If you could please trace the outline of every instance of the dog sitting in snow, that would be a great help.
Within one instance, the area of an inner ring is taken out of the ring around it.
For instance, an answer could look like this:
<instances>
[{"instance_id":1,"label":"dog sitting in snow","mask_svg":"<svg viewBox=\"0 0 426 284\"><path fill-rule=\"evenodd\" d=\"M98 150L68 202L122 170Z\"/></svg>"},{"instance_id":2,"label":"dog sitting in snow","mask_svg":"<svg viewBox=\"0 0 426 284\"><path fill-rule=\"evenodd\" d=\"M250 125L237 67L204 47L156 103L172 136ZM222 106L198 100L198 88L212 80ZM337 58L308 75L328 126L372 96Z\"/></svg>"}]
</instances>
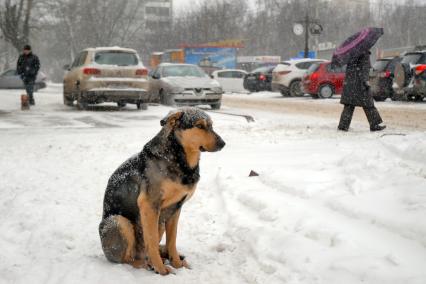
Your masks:
<instances>
[{"instance_id":1,"label":"dog sitting in snow","mask_svg":"<svg viewBox=\"0 0 426 284\"><path fill-rule=\"evenodd\" d=\"M186 261L178 253L176 247L177 226L182 205L193 195L200 177L199 172L200 153L205 151L212 152L221 150L226 144L221 137L213 131L211 118L204 112L195 108L183 108L168 114L161 122L162 129L151 141L147 143L140 153L130 158L117 169L109 179L104 198L103 217L99 227L99 231L103 250L106 257L109 261L120 263L127 263L139 268L151 268L162 275L169 274L173 270L162 262L166 258L174 268L189 267ZM165 231L167 244L160 248L160 242Z\"/></svg>"}]
</instances>

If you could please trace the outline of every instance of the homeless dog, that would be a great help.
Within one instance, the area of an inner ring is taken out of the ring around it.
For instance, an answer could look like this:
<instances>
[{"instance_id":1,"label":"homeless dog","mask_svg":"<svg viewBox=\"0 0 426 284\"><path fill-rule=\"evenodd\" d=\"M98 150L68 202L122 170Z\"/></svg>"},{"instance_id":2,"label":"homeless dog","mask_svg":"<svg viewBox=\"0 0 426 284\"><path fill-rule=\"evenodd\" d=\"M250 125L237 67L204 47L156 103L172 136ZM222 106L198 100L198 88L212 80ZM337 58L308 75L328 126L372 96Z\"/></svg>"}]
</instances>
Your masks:
<instances>
[{"instance_id":1,"label":"homeless dog","mask_svg":"<svg viewBox=\"0 0 426 284\"><path fill-rule=\"evenodd\" d=\"M178 252L176 246L177 228L182 205L193 195L200 177L199 166L201 152L214 152L219 151L225 146L225 142L213 129L211 118L203 111L197 108L188 107L171 111L161 122L162 129L153 139L146 144L141 152L130 158L119 167L109 179L104 198L102 220L99 226L99 231L103 252L109 261L117 263L126 263L138 268L152 269L163 276L172 272L172 268L164 264L163 259L168 259L171 266L175 268L189 267L188 263ZM160 247L160 242L164 233L166 233L166 245Z\"/></svg>"}]
</instances>

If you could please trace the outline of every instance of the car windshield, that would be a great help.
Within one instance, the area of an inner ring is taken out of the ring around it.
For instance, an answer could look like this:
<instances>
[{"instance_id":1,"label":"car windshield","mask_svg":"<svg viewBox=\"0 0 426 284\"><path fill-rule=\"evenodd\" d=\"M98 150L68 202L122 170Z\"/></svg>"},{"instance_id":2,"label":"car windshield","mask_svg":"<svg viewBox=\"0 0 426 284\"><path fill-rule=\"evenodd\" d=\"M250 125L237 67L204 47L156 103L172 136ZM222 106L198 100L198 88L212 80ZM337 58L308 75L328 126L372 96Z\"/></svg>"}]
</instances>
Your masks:
<instances>
[{"instance_id":1,"label":"car windshield","mask_svg":"<svg viewBox=\"0 0 426 284\"><path fill-rule=\"evenodd\" d=\"M272 67L268 66L264 67L261 67L253 70L251 73L268 73Z\"/></svg>"},{"instance_id":2,"label":"car windshield","mask_svg":"<svg viewBox=\"0 0 426 284\"><path fill-rule=\"evenodd\" d=\"M103 51L101 52L97 52L95 56L95 61L97 64L106 65L131 66L138 65L138 59L136 55L136 54L128 52L114 51Z\"/></svg>"},{"instance_id":3,"label":"car windshield","mask_svg":"<svg viewBox=\"0 0 426 284\"><path fill-rule=\"evenodd\" d=\"M406 54L403 58L401 62L401 63L410 64L417 64L422 55L419 53L415 53L413 54Z\"/></svg>"},{"instance_id":4,"label":"car windshield","mask_svg":"<svg viewBox=\"0 0 426 284\"><path fill-rule=\"evenodd\" d=\"M205 77L207 76L205 72L203 70L196 66L184 65L178 65L174 66L167 66L163 67L163 77Z\"/></svg>"},{"instance_id":5,"label":"car windshield","mask_svg":"<svg viewBox=\"0 0 426 284\"><path fill-rule=\"evenodd\" d=\"M378 71L384 71L390 62L390 60L378 60L373 66L373 70Z\"/></svg>"}]
</instances>

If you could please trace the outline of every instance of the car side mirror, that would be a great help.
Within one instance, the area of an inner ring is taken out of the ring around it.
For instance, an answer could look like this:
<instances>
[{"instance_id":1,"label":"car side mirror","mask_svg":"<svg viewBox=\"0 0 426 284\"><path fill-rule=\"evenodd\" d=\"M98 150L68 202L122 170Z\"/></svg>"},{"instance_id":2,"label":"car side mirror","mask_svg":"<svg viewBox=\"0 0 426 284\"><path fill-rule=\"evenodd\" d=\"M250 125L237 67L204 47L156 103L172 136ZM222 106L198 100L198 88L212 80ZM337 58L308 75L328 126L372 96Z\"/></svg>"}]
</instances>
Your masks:
<instances>
[{"instance_id":1,"label":"car side mirror","mask_svg":"<svg viewBox=\"0 0 426 284\"><path fill-rule=\"evenodd\" d=\"M209 78L214 79L214 76L212 74L208 76L211 77Z\"/></svg>"},{"instance_id":2,"label":"car side mirror","mask_svg":"<svg viewBox=\"0 0 426 284\"><path fill-rule=\"evenodd\" d=\"M65 70L69 71L71 69L69 64L67 64L63 66L63 70Z\"/></svg>"},{"instance_id":3,"label":"car side mirror","mask_svg":"<svg viewBox=\"0 0 426 284\"><path fill-rule=\"evenodd\" d=\"M156 74L154 74L153 73L152 78L156 80L159 79L160 79L160 75Z\"/></svg>"}]
</instances>

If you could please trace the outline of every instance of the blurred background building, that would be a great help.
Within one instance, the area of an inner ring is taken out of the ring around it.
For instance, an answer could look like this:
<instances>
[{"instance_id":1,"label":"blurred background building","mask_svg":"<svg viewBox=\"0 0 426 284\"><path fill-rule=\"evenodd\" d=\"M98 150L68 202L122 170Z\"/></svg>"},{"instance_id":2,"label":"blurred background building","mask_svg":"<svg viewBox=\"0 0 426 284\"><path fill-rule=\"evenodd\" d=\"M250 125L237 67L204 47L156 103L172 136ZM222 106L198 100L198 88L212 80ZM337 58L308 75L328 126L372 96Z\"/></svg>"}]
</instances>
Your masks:
<instances>
[{"instance_id":1,"label":"blurred background building","mask_svg":"<svg viewBox=\"0 0 426 284\"><path fill-rule=\"evenodd\" d=\"M146 1L144 4L144 21L145 31L149 33L160 29L170 29L173 19L173 0L158 0L154 1Z\"/></svg>"}]
</instances>

